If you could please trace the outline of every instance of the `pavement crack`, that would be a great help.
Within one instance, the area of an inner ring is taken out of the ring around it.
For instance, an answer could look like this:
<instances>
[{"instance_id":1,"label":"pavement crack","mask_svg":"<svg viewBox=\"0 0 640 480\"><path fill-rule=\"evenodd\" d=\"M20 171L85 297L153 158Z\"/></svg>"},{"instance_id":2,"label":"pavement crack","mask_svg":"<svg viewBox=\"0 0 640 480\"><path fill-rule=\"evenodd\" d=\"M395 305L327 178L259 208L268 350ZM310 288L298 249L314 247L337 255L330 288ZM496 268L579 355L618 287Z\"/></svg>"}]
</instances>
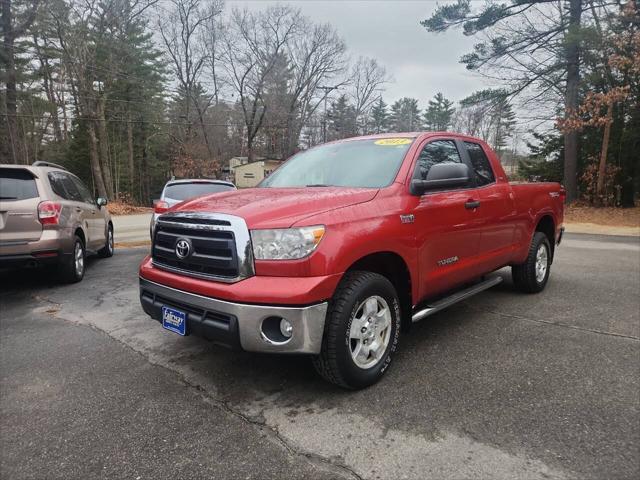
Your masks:
<instances>
[{"instance_id":1,"label":"pavement crack","mask_svg":"<svg viewBox=\"0 0 640 480\"><path fill-rule=\"evenodd\" d=\"M573 325L561 322L556 322L548 320L532 318L519 315L505 313L489 310L480 310L483 312L492 314L507 318L511 318L521 320L548 325L591 333L608 336L623 338L636 341L640 341L640 338L635 336L606 331Z\"/></svg>"},{"instance_id":2,"label":"pavement crack","mask_svg":"<svg viewBox=\"0 0 640 480\"><path fill-rule=\"evenodd\" d=\"M199 385L192 384L187 380L181 376L182 381L187 385L199 391L207 401L215 405L229 414L232 415L249 424L257 427L269 434L272 438L292 455L302 457L316 466L327 467L334 471L342 476L347 476L359 480L364 478L348 466L342 463L338 463L332 460L317 454L298 449L290 443L280 433L277 427L270 426L263 422L254 419L244 414L230 406L227 402L213 398L206 390Z\"/></svg>"},{"instance_id":3,"label":"pavement crack","mask_svg":"<svg viewBox=\"0 0 640 480\"><path fill-rule=\"evenodd\" d=\"M112 336L110 332L90 323L75 321L61 316L62 305L48 298L34 294L33 299L53 305L56 311L49 312L54 318L73 325L87 327L101 333L116 342L139 355L151 365L168 370L174 374L183 385L198 392L203 400L246 423L263 431L274 441L287 451L290 455L302 458L321 470L329 470L332 475L359 480L364 480L356 471L344 464L317 454L299 449L293 445L279 432L277 428L260 421L253 419L232 407L229 403L218 399L200 385L189 381L183 373L165 364L151 359L138 350L119 339Z\"/></svg>"}]
</instances>

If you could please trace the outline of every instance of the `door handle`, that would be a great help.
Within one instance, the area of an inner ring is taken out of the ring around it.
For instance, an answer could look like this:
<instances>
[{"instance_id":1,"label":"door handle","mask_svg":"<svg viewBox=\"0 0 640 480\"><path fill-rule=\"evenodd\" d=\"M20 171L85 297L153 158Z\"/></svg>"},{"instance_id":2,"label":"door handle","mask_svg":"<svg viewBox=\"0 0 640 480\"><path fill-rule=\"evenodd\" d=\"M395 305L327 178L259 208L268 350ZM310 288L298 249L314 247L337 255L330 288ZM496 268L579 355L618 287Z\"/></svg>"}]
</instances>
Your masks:
<instances>
[{"instance_id":1,"label":"door handle","mask_svg":"<svg viewBox=\"0 0 640 480\"><path fill-rule=\"evenodd\" d=\"M480 202L481 201L469 199L465 204L465 208L468 209L475 209L479 207L480 206Z\"/></svg>"},{"instance_id":2,"label":"door handle","mask_svg":"<svg viewBox=\"0 0 640 480\"><path fill-rule=\"evenodd\" d=\"M78 207L76 207L76 211L77 213L81 213L82 211L82 209Z\"/></svg>"}]
</instances>

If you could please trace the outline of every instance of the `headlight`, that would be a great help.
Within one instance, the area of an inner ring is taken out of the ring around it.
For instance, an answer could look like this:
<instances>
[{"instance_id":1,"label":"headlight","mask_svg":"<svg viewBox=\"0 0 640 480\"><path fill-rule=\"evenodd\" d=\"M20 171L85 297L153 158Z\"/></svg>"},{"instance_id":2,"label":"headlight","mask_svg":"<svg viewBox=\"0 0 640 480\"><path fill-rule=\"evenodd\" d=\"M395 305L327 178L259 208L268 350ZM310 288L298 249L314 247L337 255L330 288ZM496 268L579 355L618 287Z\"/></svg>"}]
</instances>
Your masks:
<instances>
[{"instance_id":1,"label":"headlight","mask_svg":"<svg viewBox=\"0 0 640 480\"><path fill-rule=\"evenodd\" d=\"M308 226L310 227L290 228L286 229L252 230L251 235L255 260L285 260L300 259L312 253L320 242L324 234L325 230L324 226Z\"/></svg>"}]
</instances>

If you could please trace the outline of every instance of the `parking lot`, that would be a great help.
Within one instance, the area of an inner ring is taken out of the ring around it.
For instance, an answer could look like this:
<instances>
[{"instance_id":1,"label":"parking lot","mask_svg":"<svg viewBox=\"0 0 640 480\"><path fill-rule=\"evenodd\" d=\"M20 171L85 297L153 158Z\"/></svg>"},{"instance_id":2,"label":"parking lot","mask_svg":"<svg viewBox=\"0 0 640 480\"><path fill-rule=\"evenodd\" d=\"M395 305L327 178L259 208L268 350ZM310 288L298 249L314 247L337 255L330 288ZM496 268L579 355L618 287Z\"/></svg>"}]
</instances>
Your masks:
<instances>
[{"instance_id":1,"label":"parking lot","mask_svg":"<svg viewBox=\"0 0 640 480\"><path fill-rule=\"evenodd\" d=\"M142 312L138 299L137 267L147 248L120 249L112 259L91 260L82 283L62 286L34 271L2 273L0 301L0 477L5 478L361 478L372 479L421 478L638 478L640 471L640 244L637 238L567 235L557 254L547 290L536 296L513 292L507 269L503 284L419 323L403 339L390 371L377 386L358 392L343 391L318 379L306 357L260 355L230 351L194 337L183 338L164 330Z\"/></svg>"}]
</instances>

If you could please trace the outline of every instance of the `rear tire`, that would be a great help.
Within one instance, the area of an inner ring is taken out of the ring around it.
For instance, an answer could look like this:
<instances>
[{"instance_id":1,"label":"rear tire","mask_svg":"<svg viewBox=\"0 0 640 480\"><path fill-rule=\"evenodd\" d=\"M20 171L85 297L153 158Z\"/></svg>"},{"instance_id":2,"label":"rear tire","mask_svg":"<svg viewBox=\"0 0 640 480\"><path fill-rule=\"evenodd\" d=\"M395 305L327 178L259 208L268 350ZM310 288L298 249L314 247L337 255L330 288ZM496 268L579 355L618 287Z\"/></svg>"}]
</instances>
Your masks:
<instances>
[{"instance_id":1,"label":"rear tire","mask_svg":"<svg viewBox=\"0 0 640 480\"><path fill-rule=\"evenodd\" d=\"M388 279L376 273L360 271L346 273L330 302L327 314L321 352L312 359L315 369L325 380L348 389L361 389L374 384L381 379L389 366L398 343L401 324L400 304L396 290Z\"/></svg>"},{"instance_id":2,"label":"rear tire","mask_svg":"<svg viewBox=\"0 0 640 480\"><path fill-rule=\"evenodd\" d=\"M526 293L537 293L542 291L545 287L549 277L551 265L551 246L547 237L543 232L535 232L530 247L527 259L523 264L512 266L512 277L515 287L519 290Z\"/></svg>"},{"instance_id":3,"label":"rear tire","mask_svg":"<svg viewBox=\"0 0 640 480\"><path fill-rule=\"evenodd\" d=\"M71 254L64 257L59 266L59 279L65 283L77 283L83 279L85 271L86 250L82 240L77 234L74 238L74 246Z\"/></svg>"},{"instance_id":4,"label":"rear tire","mask_svg":"<svg viewBox=\"0 0 640 480\"><path fill-rule=\"evenodd\" d=\"M102 249L98 251L98 255L102 258L108 258L113 256L114 252L114 242L113 225L109 224L107 232L107 240L105 245Z\"/></svg>"}]
</instances>

